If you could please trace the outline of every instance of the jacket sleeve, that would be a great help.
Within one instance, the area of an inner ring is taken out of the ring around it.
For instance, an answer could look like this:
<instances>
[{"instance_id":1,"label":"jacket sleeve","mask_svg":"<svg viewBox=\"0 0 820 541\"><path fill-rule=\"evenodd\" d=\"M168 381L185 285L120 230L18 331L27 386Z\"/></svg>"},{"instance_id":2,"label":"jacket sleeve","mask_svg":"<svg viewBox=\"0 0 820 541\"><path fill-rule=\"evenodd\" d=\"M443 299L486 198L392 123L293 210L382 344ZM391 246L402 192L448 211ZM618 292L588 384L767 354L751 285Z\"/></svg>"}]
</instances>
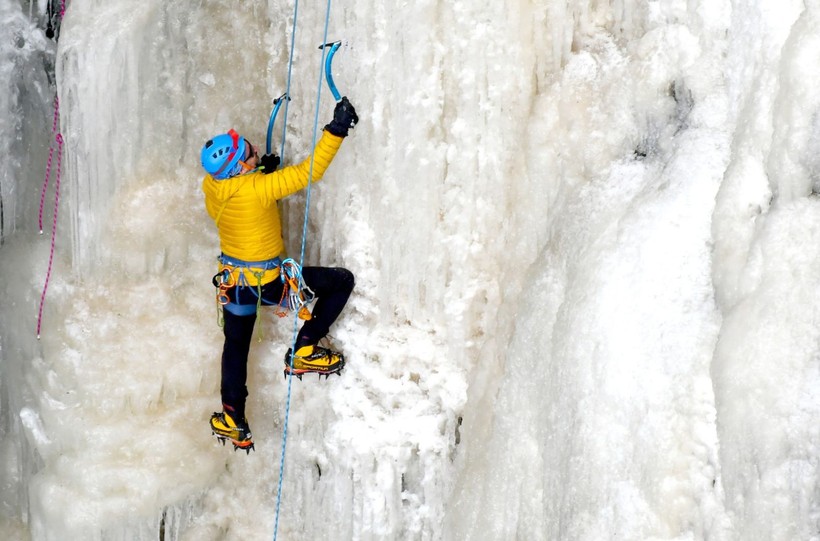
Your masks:
<instances>
[{"instance_id":1,"label":"jacket sleeve","mask_svg":"<svg viewBox=\"0 0 820 541\"><path fill-rule=\"evenodd\" d=\"M288 196L306 187L310 175L311 155L298 164L285 167L271 173L259 175L255 180L255 189L262 203L265 207L272 205L278 200ZM314 150L313 176L312 182L320 181L324 173L332 161L341 145L343 138L324 131Z\"/></svg>"}]
</instances>

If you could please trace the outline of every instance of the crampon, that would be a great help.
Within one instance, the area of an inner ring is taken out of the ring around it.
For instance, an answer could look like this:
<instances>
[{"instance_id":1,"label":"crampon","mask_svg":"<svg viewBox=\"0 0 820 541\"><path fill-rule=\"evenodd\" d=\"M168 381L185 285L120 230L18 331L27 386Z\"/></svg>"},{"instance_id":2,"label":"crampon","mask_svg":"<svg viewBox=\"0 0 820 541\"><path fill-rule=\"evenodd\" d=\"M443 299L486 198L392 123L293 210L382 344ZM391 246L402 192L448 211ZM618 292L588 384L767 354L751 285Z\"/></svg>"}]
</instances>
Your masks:
<instances>
[{"instance_id":1,"label":"crampon","mask_svg":"<svg viewBox=\"0 0 820 541\"><path fill-rule=\"evenodd\" d=\"M298 349L291 365L292 350L288 349L284 361L284 377L287 378L291 373L301 380L303 375L307 373L318 373L321 380L322 375L328 378L330 374L335 374L339 375L345 365L344 355L330 349L319 346L306 346Z\"/></svg>"},{"instance_id":2,"label":"crampon","mask_svg":"<svg viewBox=\"0 0 820 541\"><path fill-rule=\"evenodd\" d=\"M254 445L250 429L246 421L236 423L228 413L222 413L214 412L210 420L211 431L224 446L227 439L234 445L234 451L240 449L245 450L248 455L254 448Z\"/></svg>"}]
</instances>

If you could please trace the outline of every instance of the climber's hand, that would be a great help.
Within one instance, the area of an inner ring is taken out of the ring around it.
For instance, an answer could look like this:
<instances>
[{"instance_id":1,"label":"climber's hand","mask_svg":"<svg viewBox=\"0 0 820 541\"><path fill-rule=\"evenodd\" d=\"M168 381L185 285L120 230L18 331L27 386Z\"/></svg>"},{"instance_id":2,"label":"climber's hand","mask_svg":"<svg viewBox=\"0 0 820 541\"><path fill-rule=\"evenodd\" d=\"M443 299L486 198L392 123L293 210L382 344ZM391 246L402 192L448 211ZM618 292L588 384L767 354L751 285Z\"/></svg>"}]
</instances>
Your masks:
<instances>
[{"instance_id":1,"label":"climber's hand","mask_svg":"<svg viewBox=\"0 0 820 541\"><path fill-rule=\"evenodd\" d=\"M267 174L276 170L280 163L280 157L274 154L264 154L260 159L260 164Z\"/></svg>"},{"instance_id":2,"label":"climber's hand","mask_svg":"<svg viewBox=\"0 0 820 541\"><path fill-rule=\"evenodd\" d=\"M343 97L335 106L333 120L325 126L325 130L336 136L343 137L347 136L349 130L355 127L359 120L358 116L353 106L349 101L347 97Z\"/></svg>"}]
</instances>

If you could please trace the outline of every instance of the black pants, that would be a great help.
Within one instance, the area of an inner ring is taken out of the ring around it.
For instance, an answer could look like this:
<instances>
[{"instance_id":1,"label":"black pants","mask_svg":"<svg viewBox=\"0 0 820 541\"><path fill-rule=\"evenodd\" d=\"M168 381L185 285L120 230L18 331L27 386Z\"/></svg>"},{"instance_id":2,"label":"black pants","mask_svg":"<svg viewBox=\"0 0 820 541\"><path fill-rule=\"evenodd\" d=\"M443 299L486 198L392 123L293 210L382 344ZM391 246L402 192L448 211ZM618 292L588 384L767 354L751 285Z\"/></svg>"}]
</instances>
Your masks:
<instances>
[{"instance_id":1,"label":"black pants","mask_svg":"<svg viewBox=\"0 0 820 541\"><path fill-rule=\"evenodd\" d=\"M297 336L297 349L302 346L315 344L328 333L330 325L336 320L344 307L354 287L354 275L345 268L304 267L301 272L305 282L316 295L316 300L312 310L312 318L304 323ZM225 339L222 358L221 392L223 404L232 415L239 419L245 418L245 402L247 395L247 361L256 315L238 316L224 309L224 331ZM252 287L235 287L227 291L232 303L257 305L257 289ZM265 285L261 289L263 305L276 305L281 300L283 285L282 281L277 279Z\"/></svg>"}]
</instances>

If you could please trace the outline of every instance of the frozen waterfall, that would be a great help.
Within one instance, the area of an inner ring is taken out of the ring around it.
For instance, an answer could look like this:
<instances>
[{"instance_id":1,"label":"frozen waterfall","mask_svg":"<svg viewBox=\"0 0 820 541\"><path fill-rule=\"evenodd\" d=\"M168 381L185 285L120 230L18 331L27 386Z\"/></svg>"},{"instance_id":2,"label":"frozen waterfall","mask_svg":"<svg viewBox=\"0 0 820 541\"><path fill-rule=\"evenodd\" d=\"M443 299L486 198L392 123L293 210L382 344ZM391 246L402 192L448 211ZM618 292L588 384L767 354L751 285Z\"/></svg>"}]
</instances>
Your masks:
<instances>
[{"instance_id":1,"label":"frozen waterfall","mask_svg":"<svg viewBox=\"0 0 820 541\"><path fill-rule=\"evenodd\" d=\"M586 0L410 2L349 1L332 3L328 35L345 43L334 59L334 79L362 118L310 199L306 264L345 265L358 278L355 293L331 334L349 360L342 378L294 380L278 536L284 540L552 541L557 540L820 540L820 100L820 0ZM70 0L56 40L45 35L59 0L0 0L0 266L4 275L0 323L0 529L7 540L272 540L287 387L281 371L293 324L265 311L250 354L248 413L257 449L247 456L218 445L206 423L219 406L219 363L222 341L211 282L219 243L200 191L199 149L206 139L232 128L262 145L272 100L284 92L294 24L294 2ZM302 3L298 10L284 162L298 161L310 152L326 3ZM60 97L60 132L65 140L55 258L39 341L34 332L50 249L55 182L48 185L44 235L37 225L55 94ZM304 192L282 202L288 249L298 254L306 203ZM333 97L322 87L319 127L331 118Z\"/></svg>"}]
</instances>

